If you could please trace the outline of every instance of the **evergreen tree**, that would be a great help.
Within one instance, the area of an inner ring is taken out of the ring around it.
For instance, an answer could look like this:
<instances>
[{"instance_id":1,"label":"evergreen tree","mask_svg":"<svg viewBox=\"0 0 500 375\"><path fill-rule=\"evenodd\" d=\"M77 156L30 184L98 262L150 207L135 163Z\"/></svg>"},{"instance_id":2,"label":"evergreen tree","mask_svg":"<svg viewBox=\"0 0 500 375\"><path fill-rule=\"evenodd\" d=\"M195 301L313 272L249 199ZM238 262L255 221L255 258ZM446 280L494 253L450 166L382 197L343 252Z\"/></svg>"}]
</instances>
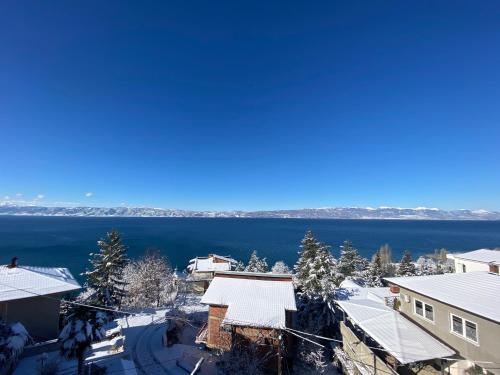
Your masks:
<instances>
[{"instance_id":1,"label":"evergreen tree","mask_svg":"<svg viewBox=\"0 0 500 375\"><path fill-rule=\"evenodd\" d=\"M65 321L65 325L59 336L59 341L61 354L67 358L77 358L78 363L77 374L80 375L84 373L84 363L85 353L94 341L102 340L105 336L105 331L103 327L106 322L106 314L100 311L92 310L85 307L77 306L71 312Z\"/></svg>"},{"instance_id":2,"label":"evergreen tree","mask_svg":"<svg viewBox=\"0 0 500 375\"><path fill-rule=\"evenodd\" d=\"M382 281L383 273L382 256L379 250L375 255L373 260L370 265L366 273L365 282L365 287L379 287L383 286Z\"/></svg>"},{"instance_id":3,"label":"evergreen tree","mask_svg":"<svg viewBox=\"0 0 500 375\"><path fill-rule=\"evenodd\" d=\"M291 272L288 266L282 261L277 261L274 265L271 270L272 273L281 274L290 274Z\"/></svg>"},{"instance_id":4,"label":"evergreen tree","mask_svg":"<svg viewBox=\"0 0 500 375\"><path fill-rule=\"evenodd\" d=\"M31 342L32 340L25 328L20 322L9 324L0 319L0 373L6 374L11 373L12 370L27 344Z\"/></svg>"},{"instance_id":5,"label":"evergreen tree","mask_svg":"<svg viewBox=\"0 0 500 375\"><path fill-rule=\"evenodd\" d=\"M397 276L405 277L408 276L414 276L417 274L415 265L412 261L411 251L405 251L405 252L402 258L397 271Z\"/></svg>"},{"instance_id":6,"label":"evergreen tree","mask_svg":"<svg viewBox=\"0 0 500 375\"><path fill-rule=\"evenodd\" d=\"M251 255L248 264L245 269L245 272L261 272L263 273L268 272L268 265L266 259L267 258L259 258L257 254L257 251L254 250Z\"/></svg>"},{"instance_id":7,"label":"evergreen tree","mask_svg":"<svg viewBox=\"0 0 500 375\"><path fill-rule=\"evenodd\" d=\"M309 332L318 334L327 332L334 322L333 305L333 293L340 280L337 270L337 263L329 251L329 247L322 244L315 239L311 231L308 231L302 241L301 249L299 252L299 260L295 266L296 276L296 281L298 289L298 318L301 328Z\"/></svg>"},{"instance_id":8,"label":"evergreen tree","mask_svg":"<svg viewBox=\"0 0 500 375\"><path fill-rule=\"evenodd\" d=\"M245 269L245 265L242 261L238 261L235 266L234 271L244 271Z\"/></svg>"},{"instance_id":9,"label":"evergreen tree","mask_svg":"<svg viewBox=\"0 0 500 375\"><path fill-rule=\"evenodd\" d=\"M368 263L365 259L360 256L357 249L352 245L351 241L347 240L340 246L341 250L338 265L338 269L339 273L343 275L343 278L348 278L352 277L361 276L362 272L366 270Z\"/></svg>"},{"instance_id":10,"label":"evergreen tree","mask_svg":"<svg viewBox=\"0 0 500 375\"><path fill-rule=\"evenodd\" d=\"M98 253L91 254L90 262L92 266L92 270L87 270L84 274L87 278L87 287L93 290L94 294L91 298L92 303L102 306L115 307L121 305L121 301L125 294L124 289L126 283L123 279L123 271L128 262L126 255L126 247L122 244L121 235L115 230L107 233L107 239L102 239L97 242L99 250Z\"/></svg>"}]
</instances>

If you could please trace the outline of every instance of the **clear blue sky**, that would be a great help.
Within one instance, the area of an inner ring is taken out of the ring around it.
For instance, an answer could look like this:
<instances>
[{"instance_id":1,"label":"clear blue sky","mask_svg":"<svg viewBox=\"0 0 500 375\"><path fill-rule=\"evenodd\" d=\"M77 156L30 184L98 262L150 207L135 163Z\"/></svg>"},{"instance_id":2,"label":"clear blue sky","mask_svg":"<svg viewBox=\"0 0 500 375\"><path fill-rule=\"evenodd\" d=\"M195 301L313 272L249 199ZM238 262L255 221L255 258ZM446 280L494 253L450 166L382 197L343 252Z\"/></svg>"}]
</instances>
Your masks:
<instances>
[{"instance_id":1,"label":"clear blue sky","mask_svg":"<svg viewBox=\"0 0 500 375\"><path fill-rule=\"evenodd\" d=\"M496 1L446 1L286 2L48 1L1 1L0 10L0 199L55 204L62 202L95 206L136 205L193 209L265 209L334 206L383 206L500 209L500 3Z\"/></svg>"}]
</instances>

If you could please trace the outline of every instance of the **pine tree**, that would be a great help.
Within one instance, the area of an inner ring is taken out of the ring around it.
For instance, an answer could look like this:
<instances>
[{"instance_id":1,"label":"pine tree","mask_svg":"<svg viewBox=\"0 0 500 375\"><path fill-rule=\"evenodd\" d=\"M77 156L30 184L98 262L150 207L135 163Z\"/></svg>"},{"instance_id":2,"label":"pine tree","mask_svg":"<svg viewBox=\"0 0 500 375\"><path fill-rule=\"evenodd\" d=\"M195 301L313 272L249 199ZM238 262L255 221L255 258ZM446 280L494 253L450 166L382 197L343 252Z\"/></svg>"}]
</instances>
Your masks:
<instances>
[{"instance_id":1,"label":"pine tree","mask_svg":"<svg viewBox=\"0 0 500 375\"><path fill-rule=\"evenodd\" d=\"M115 307L120 306L122 299L125 295L124 291L125 283L123 279L123 271L128 262L126 255L126 247L122 244L121 235L115 230L107 233L107 239L102 239L97 242L99 249L98 253L91 254L90 262L92 266L92 270L87 270L84 274L87 278L87 287L95 291L95 294L91 297L92 303L102 306Z\"/></svg>"},{"instance_id":2,"label":"pine tree","mask_svg":"<svg viewBox=\"0 0 500 375\"><path fill-rule=\"evenodd\" d=\"M59 336L59 341L61 354L67 358L77 358L78 363L77 374L80 375L84 373L84 363L85 353L90 346L92 342L105 338L105 331L103 327L106 322L106 314L100 311L92 310L85 307L77 306L71 312L65 321L65 325Z\"/></svg>"},{"instance_id":3,"label":"pine tree","mask_svg":"<svg viewBox=\"0 0 500 375\"><path fill-rule=\"evenodd\" d=\"M369 267L368 271L366 272L365 283L365 287L383 287L382 280L383 275L382 256L379 250L375 255L373 260Z\"/></svg>"},{"instance_id":4,"label":"pine tree","mask_svg":"<svg viewBox=\"0 0 500 375\"><path fill-rule=\"evenodd\" d=\"M365 259L360 256L357 249L352 245L351 241L347 240L340 246L341 250L338 265L338 270L343 276L343 278L348 278L352 277L361 276L361 273L367 269L368 263Z\"/></svg>"},{"instance_id":5,"label":"pine tree","mask_svg":"<svg viewBox=\"0 0 500 375\"><path fill-rule=\"evenodd\" d=\"M263 273L268 272L268 265L266 259L267 258L259 258L257 254L257 251L254 250L251 255L248 264L245 269L245 272L259 272Z\"/></svg>"},{"instance_id":6,"label":"pine tree","mask_svg":"<svg viewBox=\"0 0 500 375\"><path fill-rule=\"evenodd\" d=\"M245 265L242 261L238 261L235 266L234 271L244 271L245 269Z\"/></svg>"},{"instance_id":7,"label":"pine tree","mask_svg":"<svg viewBox=\"0 0 500 375\"><path fill-rule=\"evenodd\" d=\"M282 261L277 261L274 265L271 270L272 273L279 274L290 274L291 272L288 266Z\"/></svg>"},{"instance_id":8,"label":"pine tree","mask_svg":"<svg viewBox=\"0 0 500 375\"><path fill-rule=\"evenodd\" d=\"M334 322L333 305L333 293L340 280L337 270L337 265L336 261L329 251L329 247L322 244L315 239L312 232L308 231L302 241L301 249L299 252L299 259L295 267L298 292L298 320L301 328L309 332L318 334L327 332Z\"/></svg>"},{"instance_id":9,"label":"pine tree","mask_svg":"<svg viewBox=\"0 0 500 375\"><path fill-rule=\"evenodd\" d=\"M396 274L401 277L414 276L417 274L415 265L412 261L411 251L405 251L400 263Z\"/></svg>"},{"instance_id":10,"label":"pine tree","mask_svg":"<svg viewBox=\"0 0 500 375\"><path fill-rule=\"evenodd\" d=\"M9 366L13 366L15 364L22 353L26 345L32 341L32 340L25 328L20 322L9 324L0 319L0 373L11 373Z\"/></svg>"}]
</instances>

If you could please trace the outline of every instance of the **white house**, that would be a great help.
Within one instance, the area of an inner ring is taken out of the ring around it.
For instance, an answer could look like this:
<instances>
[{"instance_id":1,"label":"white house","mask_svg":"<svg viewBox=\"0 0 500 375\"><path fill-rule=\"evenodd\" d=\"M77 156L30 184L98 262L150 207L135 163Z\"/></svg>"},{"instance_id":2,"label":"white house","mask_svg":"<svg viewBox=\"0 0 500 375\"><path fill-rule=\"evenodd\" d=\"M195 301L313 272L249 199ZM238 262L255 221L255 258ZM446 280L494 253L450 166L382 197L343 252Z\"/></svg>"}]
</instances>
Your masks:
<instances>
[{"instance_id":1,"label":"white house","mask_svg":"<svg viewBox=\"0 0 500 375\"><path fill-rule=\"evenodd\" d=\"M472 251L459 254L447 254L448 259L454 260L455 264L455 272L459 273L481 271L487 271L499 274L500 258L500 250L480 249Z\"/></svg>"}]
</instances>

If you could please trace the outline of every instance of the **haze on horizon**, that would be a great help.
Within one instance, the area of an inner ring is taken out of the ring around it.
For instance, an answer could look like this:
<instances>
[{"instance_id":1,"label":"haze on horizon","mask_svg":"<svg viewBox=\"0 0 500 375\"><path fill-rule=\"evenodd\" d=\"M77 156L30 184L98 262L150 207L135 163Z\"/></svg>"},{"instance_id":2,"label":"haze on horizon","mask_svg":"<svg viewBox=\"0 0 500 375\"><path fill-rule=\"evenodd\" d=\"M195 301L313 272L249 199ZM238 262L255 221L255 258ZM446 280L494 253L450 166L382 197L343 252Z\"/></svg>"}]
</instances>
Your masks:
<instances>
[{"instance_id":1,"label":"haze on horizon","mask_svg":"<svg viewBox=\"0 0 500 375\"><path fill-rule=\"evenodd\" d=\"M500 48L500 4L496 2L326 2L322 4L273 2L191 2L26 2L4 1L0 5L0 203L13 201L39 205L140 206L203 210L255 210L324 207L437 207L441 209L484 209L500 211Z\"/></svg>"}]
</instances>

